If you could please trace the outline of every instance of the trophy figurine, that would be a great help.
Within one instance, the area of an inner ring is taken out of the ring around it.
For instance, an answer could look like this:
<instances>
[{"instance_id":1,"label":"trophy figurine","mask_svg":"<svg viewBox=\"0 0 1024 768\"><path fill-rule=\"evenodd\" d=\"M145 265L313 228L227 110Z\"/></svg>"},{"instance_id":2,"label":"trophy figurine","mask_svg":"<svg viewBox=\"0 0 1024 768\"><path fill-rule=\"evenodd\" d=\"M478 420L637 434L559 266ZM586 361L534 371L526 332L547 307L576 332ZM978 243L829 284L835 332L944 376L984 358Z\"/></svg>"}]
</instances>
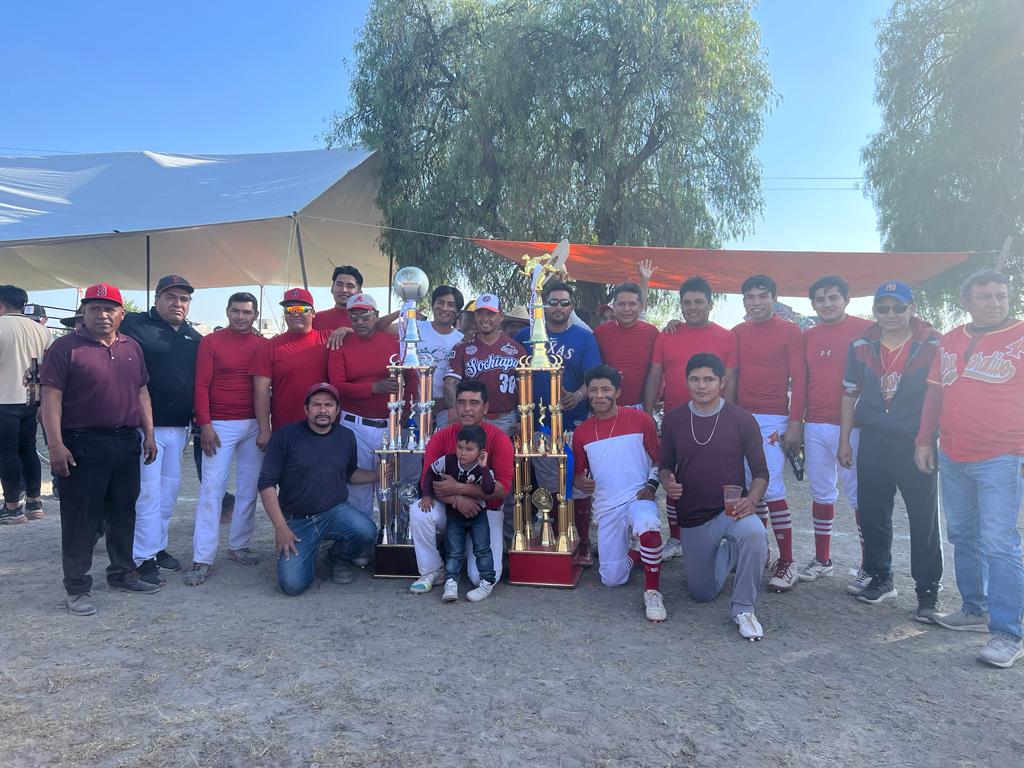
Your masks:
<instances>
[{"instance_id":1,"label":"trophy figurine","mask_svg":"<svg viewBox=\"0 0 1024 768\"><path fill-rule=\"evenodd\" d=\"M549 491L543 488L538 488L533 493L531 497L534 505L538 510L541 522L540 545L543 547L552 547L555 543L550 512L554 505L553 498Z\"/></svg>"}]
</instances>

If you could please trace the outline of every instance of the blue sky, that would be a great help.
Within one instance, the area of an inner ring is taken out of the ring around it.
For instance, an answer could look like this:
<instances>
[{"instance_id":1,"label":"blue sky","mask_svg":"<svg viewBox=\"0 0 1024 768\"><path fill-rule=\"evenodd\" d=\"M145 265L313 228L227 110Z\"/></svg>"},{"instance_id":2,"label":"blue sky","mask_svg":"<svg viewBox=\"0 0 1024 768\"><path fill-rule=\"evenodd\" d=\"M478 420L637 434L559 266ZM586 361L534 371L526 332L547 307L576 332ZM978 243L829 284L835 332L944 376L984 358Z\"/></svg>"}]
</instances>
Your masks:
<instances>
[{"instance_id":1,"label":"blue sky","mask_svg":"<svg viewBox=\"0 0 1024 768\"><path fill-rule=\"evenodd\" d=\"M344 63L369 4L364 1L293 0L289 3L181 1L171 4L130 2L76 3L65 0L56 3L14 4L5 9L6 40L0 51L0 71L6 72L0 154L22 154L29 150L92 152L145 149L192 153L235 153L318 148L327 117L346 106L349 72ZM813 180L793 177L860 177L859 151L880 121L873 99L875 20L887 12L892 0L763 0L756 11L775 87L782 99L767 119L764 139L758 153L764 169L765 213L750 236L728 245L770 249L878 250L879 242L873 209L851 180ZM222 316L224 290L198 291L192 318L214 322ZM64 307L74 302L73 291L34 293L35 300ZM738 316L737 301L728 300L718 308L717 320L730 326ZM329 305L325 289L316 295Z\"/></svg>"}]
</instances>

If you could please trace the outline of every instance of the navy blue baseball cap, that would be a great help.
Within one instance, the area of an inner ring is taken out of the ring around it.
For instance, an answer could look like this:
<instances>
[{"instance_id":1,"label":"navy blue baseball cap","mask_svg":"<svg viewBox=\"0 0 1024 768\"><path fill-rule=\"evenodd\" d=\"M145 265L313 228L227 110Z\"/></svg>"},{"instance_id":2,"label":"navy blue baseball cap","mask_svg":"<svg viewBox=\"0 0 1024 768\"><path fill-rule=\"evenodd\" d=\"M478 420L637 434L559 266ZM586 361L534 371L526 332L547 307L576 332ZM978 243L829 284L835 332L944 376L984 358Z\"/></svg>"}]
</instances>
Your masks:
<instances>
[{"instance_id":1,"label":"navy blue baseball cap","mask_svg":"<svg viewBox=\"0 0 1024 768\"><path fill-rule=\"evenodd\" d=\"M905 304L910 304L914 303L914 299L912 290L907 284L897 281L889 281L881 285L875 292L874 299L876 302L882 298L889 297L894 298Z\"/></svg>"}]
</instances>

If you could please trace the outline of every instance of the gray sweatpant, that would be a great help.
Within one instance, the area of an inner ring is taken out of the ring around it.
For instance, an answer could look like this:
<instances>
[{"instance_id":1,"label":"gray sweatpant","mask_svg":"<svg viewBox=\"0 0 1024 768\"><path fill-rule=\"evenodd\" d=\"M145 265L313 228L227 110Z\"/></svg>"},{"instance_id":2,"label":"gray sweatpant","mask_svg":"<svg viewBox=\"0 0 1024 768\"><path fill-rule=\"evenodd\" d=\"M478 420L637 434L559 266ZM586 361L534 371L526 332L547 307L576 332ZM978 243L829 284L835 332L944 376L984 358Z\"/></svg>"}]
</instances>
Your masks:
<instances>
[{"instance_id":1,"label":"gray sweatpant","mask_svg":"<svg viewBox=\"0 0 1024 768\"><path fill-rule=\"evenodd\" d=\"M681 529L681 540L683 551L683 563L691 596L698 602L709 602L717 596L732 569L736 569L731 610L732 617L745 612L752 612L759 591L768 549L767 530L755 514L736 520L722 512L702 526Z\"/></svg>"}]
</instances>

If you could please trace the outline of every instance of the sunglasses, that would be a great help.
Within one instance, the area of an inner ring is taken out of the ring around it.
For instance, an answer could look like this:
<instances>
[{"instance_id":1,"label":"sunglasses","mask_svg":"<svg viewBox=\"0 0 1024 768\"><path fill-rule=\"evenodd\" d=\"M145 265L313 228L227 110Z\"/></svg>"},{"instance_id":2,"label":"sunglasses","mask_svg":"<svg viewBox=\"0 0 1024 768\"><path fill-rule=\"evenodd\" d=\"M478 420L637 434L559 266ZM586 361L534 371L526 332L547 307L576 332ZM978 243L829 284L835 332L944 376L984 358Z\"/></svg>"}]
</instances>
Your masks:
<instances>
[{"instance_id":1,"label":"sunglasses","mask_svg":"<svg viewBox=\"0 0 1024 768\"><path fill-rule=\"evenodd\" d=\"M368 312L349 312L349 319L353 322L358 322L369 321L373 319L372 313Z\"/></svg>"},{"instance_id":2,"label":"sunglasses","mask_svg":"<svg viewBox=\"0 0 1024 768\"><path fill-rule=\"evenodd\" d=\"M567 300L549 299L547 302L547 306L552 307L568 307L572 305L572 300Z\"/></svg>"},{"instance_id":3,"label":"sunglasses","mask_svg":"<svg viewBox=\"0 0 1024 768\"><path fill-rule=\"evenodd\" d=\"M314 308L304 305L291 305L284 308L285 314L298 315L304 315L312 312Z\"/></svg>"},{"instance_id":4,"label":"sunglasses","mask_svg":"<svg viewBox=\"0 0 1024 768\"><path fill-rule=\"evenodd\" d=\"M874 313L881 315L892 313L903 314L907 312L909 308L909 305L903 304L898 304L894 305L874 305Z\"/></svg>"}]
</instances>

